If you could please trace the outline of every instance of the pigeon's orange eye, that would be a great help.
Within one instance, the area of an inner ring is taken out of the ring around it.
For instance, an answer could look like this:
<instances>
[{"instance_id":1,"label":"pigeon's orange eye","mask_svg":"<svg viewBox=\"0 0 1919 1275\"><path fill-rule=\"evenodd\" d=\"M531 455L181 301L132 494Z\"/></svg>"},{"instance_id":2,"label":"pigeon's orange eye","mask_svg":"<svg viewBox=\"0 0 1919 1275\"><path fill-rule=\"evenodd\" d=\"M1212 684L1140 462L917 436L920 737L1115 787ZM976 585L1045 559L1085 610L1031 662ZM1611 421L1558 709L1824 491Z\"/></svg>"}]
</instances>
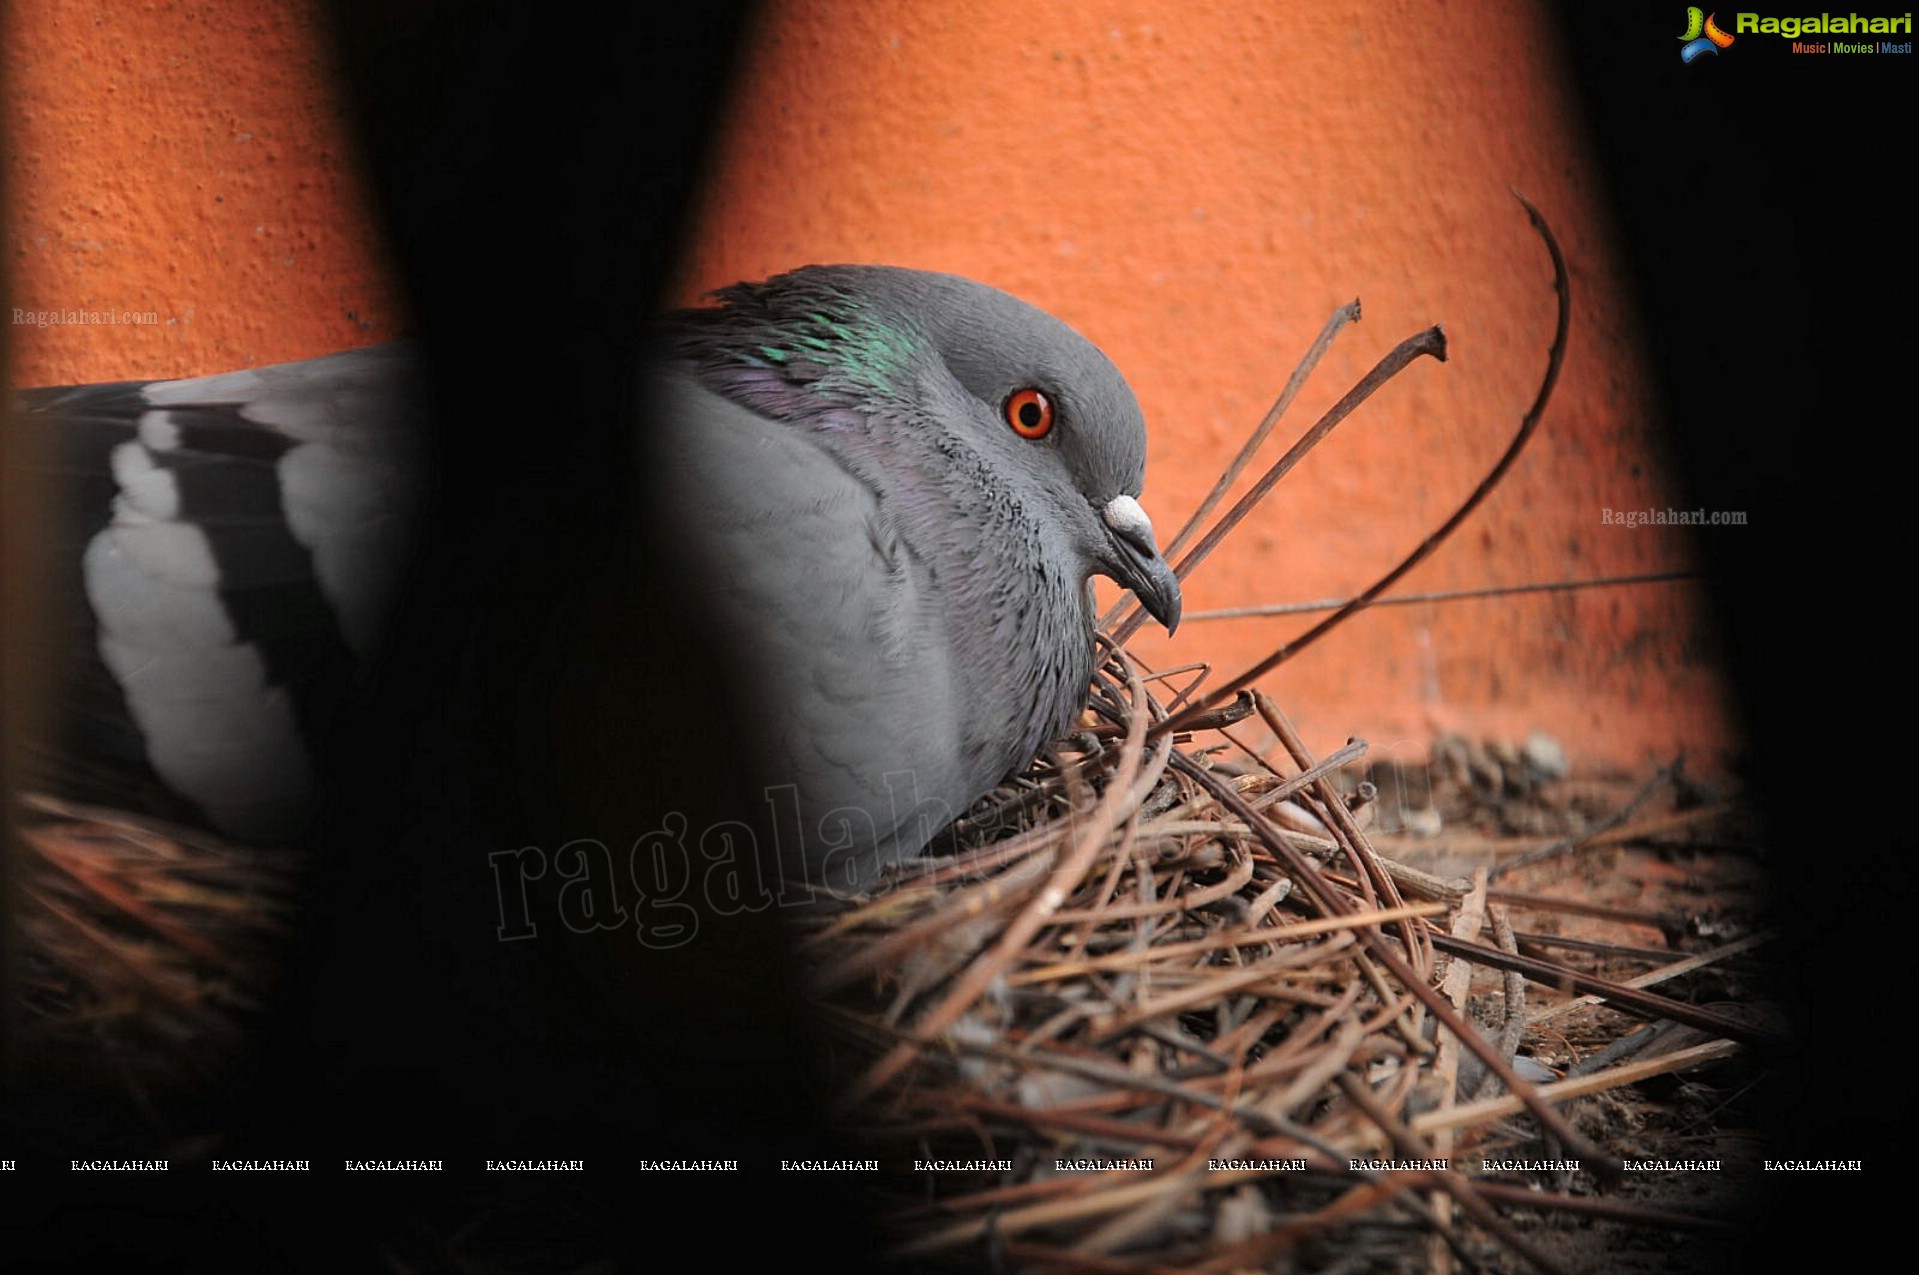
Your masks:
<instances>
[{"instance_id":1,"label":"pigeon's orange eye","mask_svg":"<svg viewBox=\"0 0 1919 1275\"><path fill-rule=\"evenodd\" d=\"M1007 422L1018 436L1031 440L1043 439L1050 431L1054 422L1054 408L1049 398L1037 389L1027 388L1016 391L1008 397L1004 407L1004 415Z\"/></svg>"}]
</instances>

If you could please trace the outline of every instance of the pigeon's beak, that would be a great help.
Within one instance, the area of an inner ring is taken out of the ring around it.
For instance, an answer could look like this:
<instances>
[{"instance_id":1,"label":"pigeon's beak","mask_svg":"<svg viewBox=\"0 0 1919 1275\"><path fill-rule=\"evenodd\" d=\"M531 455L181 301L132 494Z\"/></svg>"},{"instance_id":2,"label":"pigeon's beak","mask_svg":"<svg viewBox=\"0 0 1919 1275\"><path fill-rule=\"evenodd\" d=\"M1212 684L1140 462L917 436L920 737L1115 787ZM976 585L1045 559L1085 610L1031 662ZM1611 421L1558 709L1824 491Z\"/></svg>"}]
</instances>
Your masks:
<instances>
[{"instance_id":1,"label":"pigeon's beak","mask_svg":"<svg viewBox=\"0 0 1919 1275\"><path fill-rule=\"evenodd\" d=\"M1123 494L1114 498L1101 509L1101 518L1111 534L1110 538L1115 550L1115 578L1134 593L1149 612L1166 627L1169 634L1176 630L1181 614L1181 596L1179 582L1158 549L1150 519L1134 497Z\"/></svg>"}]
</instances>

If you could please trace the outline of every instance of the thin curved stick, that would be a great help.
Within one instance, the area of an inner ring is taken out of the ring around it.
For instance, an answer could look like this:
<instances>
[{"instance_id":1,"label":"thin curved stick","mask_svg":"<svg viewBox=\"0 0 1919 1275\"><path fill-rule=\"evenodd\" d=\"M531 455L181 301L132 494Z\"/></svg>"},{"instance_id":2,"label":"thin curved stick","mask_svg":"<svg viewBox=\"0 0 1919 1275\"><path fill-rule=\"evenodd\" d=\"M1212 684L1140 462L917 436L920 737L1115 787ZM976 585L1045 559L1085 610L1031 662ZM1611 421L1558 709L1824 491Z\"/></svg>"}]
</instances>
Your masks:
<instances>
[{"instance_id":1,"label":"thin curved stick","mask_svg":"<svg viewBox=\"0 0 1919 1275\"><path fill-rule=\"evenodd\" d=\"M1532 203L1514 191L1546 245L1554 265L1554 284L1559 303L1555 332L1544 377L1534 402L1505 452L1462 505L1403 560L1356 597L1293 641L1285 644L1253 668L1155 727L1155 733L1184 728L1188 719L1231 696L1303 650L1367 605L1434 552L1485 499L1507 474L1536 430L1555 387L1566 350L1570 318L1570 292L1567 266L1562 251L1544 217Z\"/></svg>"},{"instance_id":2,"label":"thin curved stick","mask_svg":"<svg viewBox=\"0 0 1919 1275\"><path fill-rule=\"evenodd\" d=\"M1419 356L1429 356L1445 361L1445 341L1443 331L1435 326L1403 341L1383 358L1288 450L1178 564L1174 574L1184 582L1199 565L1297 463L1368 398ZM1122 644L1145 622L1144 608L1138 608L1112 632L1115 643Z\"/></svg>"},{"instance_id":3,"label":"thin curved stick","mask_svg":"<svg viewBox=\"0 0 1919 1275\"><path fill-rule=\"evenodd\" d=\"M1163 551L1169 560L1184 548L1201 523L1217 506L1285 413L1340 331L1360 319L1360 304L1356 298L1334 312L1289 378L1285 387L1211 491ZM1101 629L1110 628L1127 609L1129 602L1123 596L1101 620Z\"/></svg>"}]
</instances>

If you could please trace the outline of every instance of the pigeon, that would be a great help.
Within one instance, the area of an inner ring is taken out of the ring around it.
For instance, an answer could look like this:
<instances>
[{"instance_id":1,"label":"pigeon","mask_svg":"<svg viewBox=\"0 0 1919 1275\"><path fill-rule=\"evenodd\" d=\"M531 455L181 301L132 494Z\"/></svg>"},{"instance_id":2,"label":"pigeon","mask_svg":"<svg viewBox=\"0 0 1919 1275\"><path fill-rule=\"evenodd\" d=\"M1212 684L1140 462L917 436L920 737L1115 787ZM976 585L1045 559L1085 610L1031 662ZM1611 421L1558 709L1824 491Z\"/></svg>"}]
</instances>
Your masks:
<instances>
[{"instance_id":1,"label":"pigeon","mask_svg":"<svg viewBox=\"0 0 1919 1275\"><path fill-rule=\"evenodd\" d=\"M1122 584L1171 632L1180 617L1180 592L1140 502L1147 440L1141 407L1114 363L1068 324L1000 290L954 275L884 266L810 266L714 292L708 305L661 316L637 338L638 404L648 440L642 490L676 532L666 550L733 641L764 750L783 871L836 892L868 888L887 867L918 856L942 827L1069 730L1084 706L1095 661L1092 576ZM316 750L330 709L380 639L419 504L418 424L430 406L421 352L399 344L189 380L25 391L21 409L53 432L60 462L74 477L92 686L99 688L87 750L142 762L165 790L216 829L256 842L299 842L314 813Z\"/></svg>"}]
</instances>

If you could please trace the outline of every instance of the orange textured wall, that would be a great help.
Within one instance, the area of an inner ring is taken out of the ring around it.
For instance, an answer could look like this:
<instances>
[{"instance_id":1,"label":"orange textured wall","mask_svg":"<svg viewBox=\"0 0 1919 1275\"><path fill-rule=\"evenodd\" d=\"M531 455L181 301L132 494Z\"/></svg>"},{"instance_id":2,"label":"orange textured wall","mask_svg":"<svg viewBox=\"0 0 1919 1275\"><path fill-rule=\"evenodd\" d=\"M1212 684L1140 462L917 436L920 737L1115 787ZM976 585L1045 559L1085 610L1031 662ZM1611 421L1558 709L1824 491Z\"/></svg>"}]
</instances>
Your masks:
<instances>
[{"instance_id":1,"label":"orange textured wall","mask_svg":"<svg viewBox=\"0 0 1919 1275\"><path fill-rule=\"evenodd\" d=\"M1400 338L1434 321L1447 327L1452 362L1416 364L1308 460L1188 587L1186 627L1137 647L1161 665L1201 659L1233 673L1309 621L1203 618L1209 609L1347 595L1385 569L1451 511L1503 449L1542 372L1554 312L1547 259L1508 188L1525 190L1555 224L1573 266L1573 346L1544 432L1488 507L1402 588L1440 590L1664 570L1693 564L1683 533L1604 525L1601 512L1680 504L1662 469L1653 403L1599 183L1539 5L1480 1L1270 5L1211 0L1042 5L1002 0L794 0L769 5L755 29L679 277L680 296L813 261L883 261L962 272L1005 287L1063 316L1101 344L1130 376L1153 429L1145 504L1166 536L1205 492L1333 308L1357 295L1365 306L1279 432L1289 440ZM362 344L402 331L306 3L30 3L7 18L10 306L156 310L154 327L13 327L15 379L27 383L206 371ZM1658 585L1403 607L1370 614L1264 681L1320 749L1360 733L1381 749L1418 752L1437 729L1507 737L1548 729L1582 762L1635 765L1679 747L1711 760L1730 739L1713 644L1688 585Z\"/></svg>"},{"instance_id":2,"label":"orange textured wall","mask_svg":"<svg viewBox=\"0 0 1919 1275\"><path fill-rule=\"evenodd\" d=\"M5 139L10 204L4 221L12 308L153 317L151 322L11 328L14 381L28 385L193 374L320 354L400 335L405 321L369 212L326 42L315 37L317 6L306 2L17 0L6 6L0 45L8 90Z\"/></svg>"}]
</instances>

